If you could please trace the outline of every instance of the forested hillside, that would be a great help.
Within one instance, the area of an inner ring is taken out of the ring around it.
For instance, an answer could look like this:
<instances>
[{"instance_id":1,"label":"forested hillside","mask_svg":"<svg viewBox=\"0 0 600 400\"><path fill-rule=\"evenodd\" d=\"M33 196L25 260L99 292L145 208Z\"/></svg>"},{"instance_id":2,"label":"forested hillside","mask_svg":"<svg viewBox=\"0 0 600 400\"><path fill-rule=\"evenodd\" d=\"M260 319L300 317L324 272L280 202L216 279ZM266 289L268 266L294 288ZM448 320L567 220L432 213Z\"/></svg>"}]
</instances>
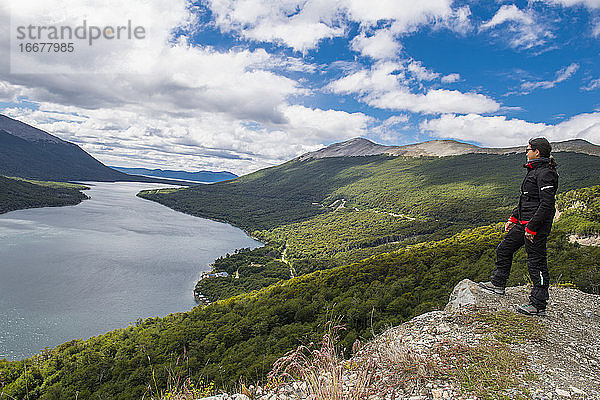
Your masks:
<instances>
[{"instance_id":1,"label":"forested hillside","mask_svg":"<svg viewBox=\"0 0 600 400\"><path fill-rule=\"evenodd\" d=\"M518 200L520 184L525 173L522 154L495 155L487 154L467 154L447 157L404 157L382 156L336 157L302 161L295 160L226 182L177 190L157 190L141 192L139 196L156 201L180 211L233 224L242 228L264 242L285 242L286 259L293 264L299 274L346 264L411 244L448 237L464 229L505 220ZM559 192L597 184L600 173L600 157L576 153L556 153L560 177Z\"/></svg>"},{"instance_id":2,"label":"forested hillside","mask_svg":"<svg viewBox=\"0 0 600 400\"><path fill-rule=\"evenodd\" d=\"M268 229L299 221L331 211L330 205L336 200L345 199L345 208L372 209L411 216L447 220L472 224L493 222L504 218L518 198L518 189L525 172L522 167L524 160L523 154L496 155L476 154L446 157L406 157L382 156L340 157L303 161L293 160L278 166L261 170L230 181L172 191L147 191L139 193L141 197L157 201L180 211L203 217L226 221L249 231ZM559 163L560 191L566 191L595 184L600 173L600 157L576 153L557 153L555 157Z\"/></svg>"},{"instance_id":3,"label":"forested hillside","mask_svg":"<svg viewBox=\"0 0 600 400\"><path fill-rule=\"evenodd\" d=\"M204 279L198 286L216 302L162 318L151 318L132 326L86 340L75 340L20 362L0 361L0 373L5 393L15 398L73 399L82 398L140 399L150 386L164 389L170 373L178 372L193 379L214 382L217 387L228 387L241 381L263 380L276 359L299 344L317 340L329 320L338 320L347 327L342 336L342 345L349 349L356 338L368 339L388 326L397 324L423 312L444 306L452 287L462 279L487 280L493 267L496 246L504 235L502 224L516 200L523 173L520 156L468 155L455 157L410 159L380 156L294 161L231 181L196 188L143 192L140 196L171 204L174 208L239 224L270 241L266 247L254 250L241 250L215 261L215 268L240 277ZM573 228L570 214L589 224L598 223L595 210L599 189L593 188L560 194L558 204L563 205L564 223L559 220L548 242L551 282L571 282L584 291L597 292L600 287L600 248L570 243L567 237ZM559 153L561 192L595 181L600 172L599 157L570 153ZM517 252L509 285L523 284L527 279L524 250Z\"/></svg>"},{"instance_id":4,"label":"forested hillside","mask_svg":"<svg viewBox=\"0 0 600 400\"><path fill-rule=\"evenodd\" d=\"M592 187L584 188L571 191L560 195L557 200L557 208L560 213L560 218L558 223L558 227L563 230L577 234L586 235L593 234L600 235L600 185Z\"/></svg>"},{"instance_id":5,"label":"forested hillside","mask_svg":"<svg viewBox=\"0 0 600 400\"><path fill-rule=\"evenodd\" d=\"M83 200L88 197L79 190L87 189L85 186L65 183L46 182L38 181L28 181L20 179L11 179L0 175L0 214L3 213L20 209L43 207L53 207L79 204Z\"/></svg>"},{"instance_id":6,"label":"forested hillside","mask_svg":"<svg viewBox=\"0 0 600 400\"><path fill-rule=\"evenodd\" d=\"M386 253L349 265L316 272L272 285L259 291L240 295L183 313L172 314L164 318L151 318L132 326L84 341L75 340L23 361L15 362L0 361L0 372L6 393L15 398L24 398L27 390L31 399L75 399L76 393L82 398L141 399L150 384L165 388L169 371L191 374L192 378L213 381L219 387L234 385L241 378L251 381L264 379L272 364L278 357L298 344L316 340L323 332L326 321L337 318L347 326L342 338L342 344L349 349L356 338L367 339L390 325L395 325L423 312L443 306L455 284L464 278L476 280L487 279L492 268L496 246L503 236L501 223L465 231L438 242L422 243L390 253ZM568 242L564 232L556 230L549 241L550 258L549 263L552 282L569 281L586 291L598 291L600 248L586 248ZM517 253L509 285L523 284L526 274L523 250ZM184 361L175 366L178 357Z\"/></svg>"}]
</instances>

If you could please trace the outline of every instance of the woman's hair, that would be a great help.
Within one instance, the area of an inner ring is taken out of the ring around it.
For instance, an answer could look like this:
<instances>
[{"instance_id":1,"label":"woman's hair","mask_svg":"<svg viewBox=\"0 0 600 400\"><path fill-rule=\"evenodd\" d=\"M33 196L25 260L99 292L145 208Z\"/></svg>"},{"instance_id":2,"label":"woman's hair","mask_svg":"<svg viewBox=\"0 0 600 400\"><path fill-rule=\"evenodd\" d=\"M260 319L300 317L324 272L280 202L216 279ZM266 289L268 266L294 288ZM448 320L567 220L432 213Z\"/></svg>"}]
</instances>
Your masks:
<instances>
[{"instance_id":1,"label":"woman's hair","mask_svg":"<svg viewBox=\"0 0 600 400\"><path fill-rule=\"evenodd\" d=\"M557 164L552 155L551 156L552 147L548 140L543 137L538 138L533 138L529 140L530 147L534 150L540 150L540 156L546 158L550 158L550 167L554 169L557 167Z\"/></svg>"}]
</instances>

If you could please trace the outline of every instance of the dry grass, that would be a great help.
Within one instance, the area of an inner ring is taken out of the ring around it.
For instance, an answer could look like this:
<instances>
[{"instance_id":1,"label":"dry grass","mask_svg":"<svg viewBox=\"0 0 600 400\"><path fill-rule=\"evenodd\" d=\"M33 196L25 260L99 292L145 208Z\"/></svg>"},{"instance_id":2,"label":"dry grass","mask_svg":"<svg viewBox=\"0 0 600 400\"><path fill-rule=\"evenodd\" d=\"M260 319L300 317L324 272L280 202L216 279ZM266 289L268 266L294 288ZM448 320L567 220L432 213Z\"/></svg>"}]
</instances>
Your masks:
<instances>
[{"instance_id":1,"label":"dry grass","mask_svg":"<svg viewBox=\"0 0 600 400\"><path fill-rule=\"evenodd\" d=\"M435 370L433 362L427 357L419 353L414 349L402 342L402 338L392 330L388 330L370 343L361 353L361 358L367 358L375 365L375 369L380 372L376 384L378 391L401 390L416 393L429 381L434 377Z\"/></svg>"},{"instance_id":2,"label":"dry grass","mask_svg":"<svg viewBox=\"0 0 600 400\"><path fill-rule=\"evenodd\" d=\"M343 360L338 344L338 332L344 328L338 325L328 324L329 328L318 347L310 346L300 346L295 350L288 353L274 364L273 371L268 375L272 382L295 382L301 387L305 398L317 400L362 400L369 397L371 390L372 364L368 363L351 363Z\"/></svg>"}]
</instances>

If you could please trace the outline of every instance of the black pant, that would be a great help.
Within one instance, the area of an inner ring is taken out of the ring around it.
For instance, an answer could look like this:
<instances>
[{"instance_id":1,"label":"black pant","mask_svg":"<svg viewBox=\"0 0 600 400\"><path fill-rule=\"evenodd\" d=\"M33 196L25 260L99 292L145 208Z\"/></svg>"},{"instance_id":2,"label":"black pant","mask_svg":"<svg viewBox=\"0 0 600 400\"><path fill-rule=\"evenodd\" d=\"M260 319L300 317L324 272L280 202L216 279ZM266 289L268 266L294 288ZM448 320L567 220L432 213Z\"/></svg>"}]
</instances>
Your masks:
<instances>
[{"instance_id":1,"label":"black pant","mask_svg":"<svg viewBox=\"0 0 600 400\"><path fill-rule=\"evenodd\" d=\"M498 245L496 253L497 255L496 268L492 276L491 281L495 286L505 287L510 273L514 253L524 245L527 255L527 264L528 270L533 286L529 298L531 303L539 309L545 309L548 300L549 274L547 264L547 249L546 251L547 234L537 234L532 242L524 237L525 229L525 225L517 224L511 228L502 242Z\"/></svg>"}]
</instances>

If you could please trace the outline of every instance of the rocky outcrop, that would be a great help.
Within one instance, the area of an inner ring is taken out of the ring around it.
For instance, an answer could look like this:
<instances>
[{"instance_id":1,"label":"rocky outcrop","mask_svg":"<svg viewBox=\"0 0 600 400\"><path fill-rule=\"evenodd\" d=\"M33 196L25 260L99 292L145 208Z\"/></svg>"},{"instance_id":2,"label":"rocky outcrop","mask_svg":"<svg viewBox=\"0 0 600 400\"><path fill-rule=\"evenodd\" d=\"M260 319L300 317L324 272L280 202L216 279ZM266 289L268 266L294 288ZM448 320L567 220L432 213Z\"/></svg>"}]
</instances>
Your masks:
<instances>
[{"instance_id":1,"label":"rocky outcrop","mask_svg":"<svg viewBox=\"0 0 600 400\"><path fill-rule=\"evenodd\" d=\"M364 385L364 393L357 397L338 397L334 398L412 400L439 399L533 399L542 400L575 399L600 399L600 296L584 293L571 287L551 287L546 317L528 317L515 312L515 306L527 302L529 289L525 286L507 288L505 296L486 293L470 280L464 280L455 287L444 310L423 314L399 326L390 328L358 350L349 361L340 360L341 370L337 391L350 393L358 385ZM253 386L243 395L218 395L210 400L247 399L275 400L280 399L309 399L313 382L300 379L267 390ZM322 374L318 381L332 389L332 377L337 375L333 371Z\"/></svg>"},{"instance_id":2,"label":"rocky outcrop","mask_svg":"<svg viewBox=\"0 0 600 400\"><path fill-rule=\"evenodd\" d=\"M600 246L600 235L596 234L584 235L571 234L568 238L569 242L574 243L579 243L580 245L589 246Z\"/></svg>"}]
</instances>

